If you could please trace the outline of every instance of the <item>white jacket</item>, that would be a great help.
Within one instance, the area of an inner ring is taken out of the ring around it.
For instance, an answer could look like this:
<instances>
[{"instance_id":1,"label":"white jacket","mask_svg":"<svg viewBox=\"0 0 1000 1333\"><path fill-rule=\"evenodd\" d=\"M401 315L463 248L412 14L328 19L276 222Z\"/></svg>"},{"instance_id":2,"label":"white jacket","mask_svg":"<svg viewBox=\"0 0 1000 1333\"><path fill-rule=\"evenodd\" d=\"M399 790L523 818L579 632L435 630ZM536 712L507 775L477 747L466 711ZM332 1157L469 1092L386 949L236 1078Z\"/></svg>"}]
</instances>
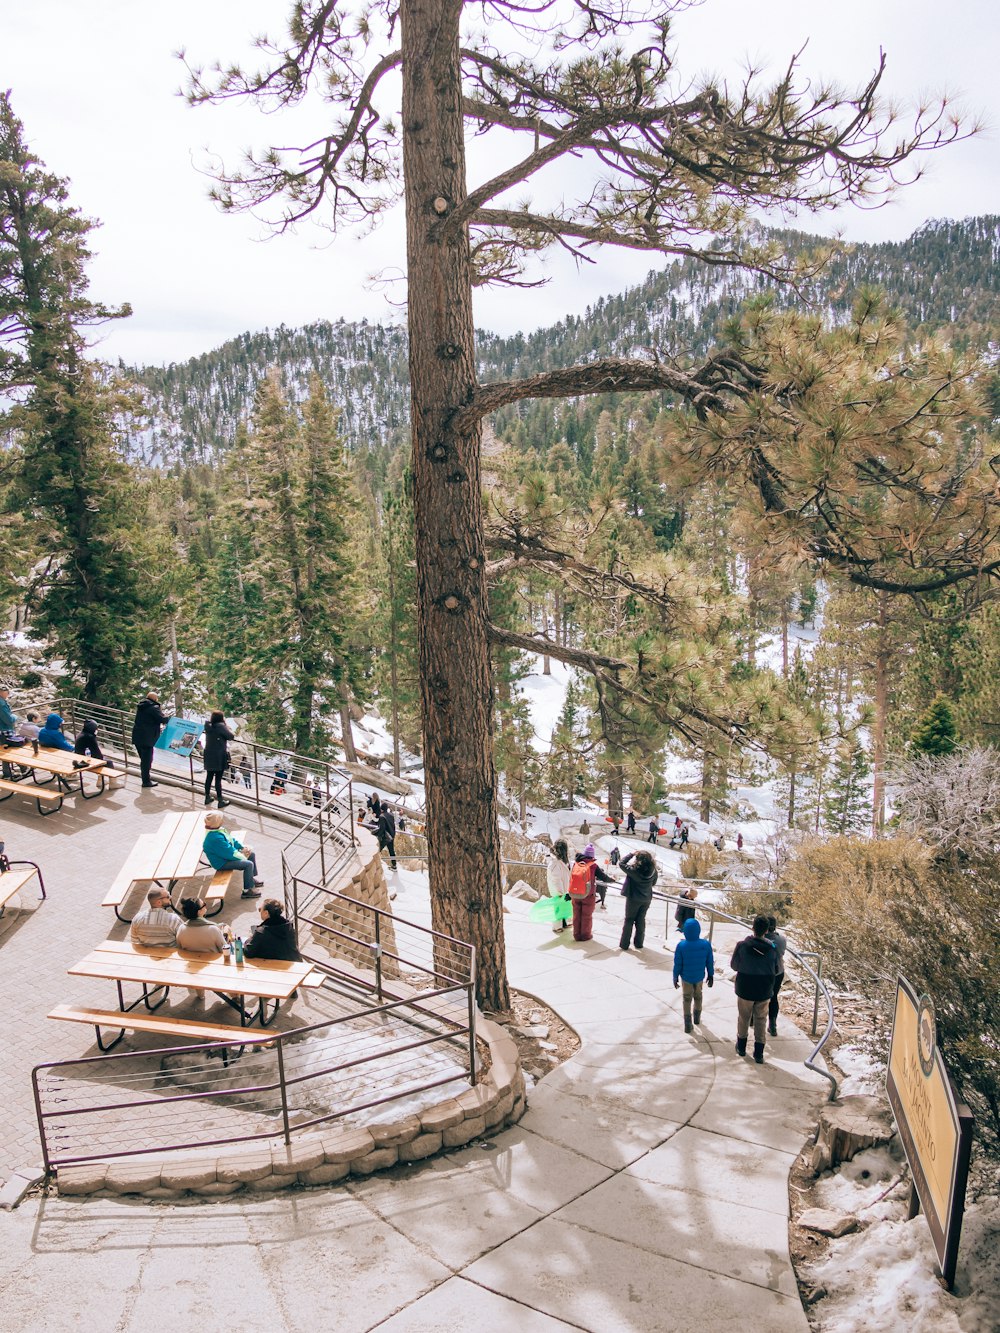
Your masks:
<instances>
[{"instance_id":1,"label":"white jacket","mask_svg":"<svg viewBox=\"0 0 1000 1333\"><path fill-rule=\"evenodd\" d=\"M570 866L551 853L547 863L547 881L549 896L554 897L564 896L568 892L570 877Z\"/></svg>"}]
</instances>

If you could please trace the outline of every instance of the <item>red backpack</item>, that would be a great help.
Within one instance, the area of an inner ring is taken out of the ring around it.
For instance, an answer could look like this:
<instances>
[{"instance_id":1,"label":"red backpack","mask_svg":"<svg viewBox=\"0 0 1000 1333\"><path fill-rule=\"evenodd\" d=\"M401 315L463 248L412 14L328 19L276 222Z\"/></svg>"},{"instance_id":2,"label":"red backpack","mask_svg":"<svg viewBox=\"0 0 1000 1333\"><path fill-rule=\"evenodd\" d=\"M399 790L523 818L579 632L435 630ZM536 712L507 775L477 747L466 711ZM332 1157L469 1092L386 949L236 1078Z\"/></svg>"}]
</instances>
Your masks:
<instances>
[{"instance_id":1,"label":"red backpack","mask_svg":"<svg viewBox=\"0 0 1000 1333\"><path fill-rule=\"evenodd\" d=\"M590 861L575 862L571 870L568 892L571 898L583 899L591 895L596 874L596 867L594 862Z\"/></svg>"}]
</instances>

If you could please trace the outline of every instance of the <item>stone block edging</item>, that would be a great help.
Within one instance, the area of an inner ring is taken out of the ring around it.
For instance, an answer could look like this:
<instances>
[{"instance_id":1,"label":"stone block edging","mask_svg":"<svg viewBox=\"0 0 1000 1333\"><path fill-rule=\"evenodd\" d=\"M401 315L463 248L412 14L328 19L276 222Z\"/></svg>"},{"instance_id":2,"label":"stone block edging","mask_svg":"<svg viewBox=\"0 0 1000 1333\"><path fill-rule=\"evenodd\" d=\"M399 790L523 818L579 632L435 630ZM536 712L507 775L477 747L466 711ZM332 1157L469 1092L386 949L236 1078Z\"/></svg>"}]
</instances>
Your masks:
<instances>
[{"instance_id":1,"label":"stone block edging","mask_svg":"<svg viewBox=\"0 0 1000 1333\"><path fill-rule=\"evenodd\" d=\"M526 1109L525 1083L514 1041L500 1026L481 1018L477 1032L490 1046L492 1066L476 1086L418 1113L407 1114L394 1121L374 1123L369 1128L341 1127L319 1128L293 1137L289 1146L282 1141L243 1143L217 1154L196 1150L153 1156L122 1158L61 1168L56 1173L57 1192L64 1196L102 1196L139 1195L164 1202L188 1194L225 1198L239 1190L268 1191L295 1185L329 1185L349 1177L366 1176L394 1165L422 1161L519 1120Z\"/></svg>"}]
</instances>

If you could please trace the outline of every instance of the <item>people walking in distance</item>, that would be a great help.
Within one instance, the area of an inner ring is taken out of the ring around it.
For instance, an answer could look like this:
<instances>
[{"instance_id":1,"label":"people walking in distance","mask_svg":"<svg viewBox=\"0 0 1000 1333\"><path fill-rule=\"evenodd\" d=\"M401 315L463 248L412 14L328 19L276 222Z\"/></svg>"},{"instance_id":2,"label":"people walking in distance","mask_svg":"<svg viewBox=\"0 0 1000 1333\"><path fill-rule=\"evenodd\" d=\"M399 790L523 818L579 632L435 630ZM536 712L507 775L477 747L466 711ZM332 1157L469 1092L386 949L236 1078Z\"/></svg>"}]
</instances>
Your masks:
<instances>
[{"instance_id":1,"label":"people walking in distance","mask_svg":"<svg viewBox=\"0 0 1000 1333\"><path fill-rule=\"evenodd\" d=\"M681 829L683 822L679 816L675 816L673 828L673 835L679 839Z\"/></svg>"},{"instance_id":2,"label":"people walking in distance","mask_svg":"<svg viewBox=\"0 0 1000 1333\"><path fill-rule=\"evenodd\" d=\"M693 917L684 922L683 932L684 938L674 947L673 984L676 990L681 983L683 990L683 1007L684 1031L691 1034L694 1025L700 1024L703 1004L703 985L707 976L707 986L712 989L714 982L714 956L711 942L701 937L701 924Z\"/></svg>"},{"instance_id":3,"label":"people walking in distance","mask_svg":"<svg viewBox=\"0 0 1000 1333\"><path fill-rule=\"evenodd\" d=\"M249 790L252 784L252 770L248 755L244 754L240 760L239 767L239 772L245 788Z\"/></svg>"},{"instance_id":4,"label":"people walking in distance","mask_svg":"<svg viewBox=\"0 0 1000 1333\"><path fill-rule=\"evenodd\" d=\"M551 898L564 898L568 893L570 878L568 847L564 839L555 840L546 864L546 873L548 893ZM552 923L552 932L561 933L567 924L565 920L557 920Z\"/></svg>"},{"instance_id":5,"label":"people walking in distance","mask_svg":"<svg viewBox=\"0 0 1000 1333\"><path fill-rule=\"evenodd\" d=\"M376 822L381 812L381 802L380 798L376 792L371 792L366 801L367 807L370 811Z\"/></svg>"},{"instance_id":6,"label":"people walking in distance","mask_svg":"<svg viewBox=\"0 0 1000 1333\"><path fill-rule=\"evenodd\" d=\"M636 829L636 818L634 809L630 808L626 820L626 825L627 833L634 836Z\"/></svg>"},{"instance_id":7,"label":"people walking in distance","mask_svg":"<svg viewBox=\"0 0 1000 1333\"><path fill-rule=\"evenodd\" d=\"M284 796L286 792L286 785L288 778L288 772L284 765L284 762L279 760L275 765L272 780L269 791L271 795L280 796Z\"/></svg>"},{"instance_id":8,"label":"people walking in distance","mask_svg":"<svg viewBox=\"0 0 1000 1333\"><path fill-rule=\"evenodd\" d=\"M151 691L138 704L132 730L131 740L139 756L141 781L141 786L147 788L158 785L151 778L154 746L159 738L162 728L171 718L160 709L157 692Z\"/></svg>"},{"instance_id":9,"label":"people walking in distance","mask_svg":"<svg viewBox=\"0 0 1000 1333\"><path fill-rule=\"evenodd\" d=\"M239 870L243 876L243 898L256 898L261 895L256 891L264 885L258 877L256 854L249 848L239 843L223 827L223 816L216 810L205 815L204 823L206 834L203 843L203 854L214 870Z\"/></svg>"},{"instance_id":10,"label":"people walking in distance","mask_svg":"<svg viewBox=\"0 0 1000 1333\"><path fill-rule=\"evenodd\" d=\"M681 825L679 840L680 849L683 850L688 843L689 839L689 826L685 823Z\"/></svg>"},{"instance_id":11,"label":"people walking in distance","mask_svg":"<svg viewBox=\"0 0 1000 1333\"><path fill-rule=\"evenodd\" d=\"M147 893L147 905L133 918L130 928L130 937L133 944L148 947L174 947L182 919L174 910L169 890L154 884Z\"/></svg>"},{"instance_id":12,"label":"people walking in distance","mask_svg":"<svg viewBox=\"0 0 1000 1333\"><path fill-rule=\"evenodd\" d=\"M620 941L620 948L627 951L634 939L634 945L637 950L642 950L644 943L646 913L652 900L653 889L658 879L658 871L652 855L644 850L628 854L620 863L620 868L627 874L622 892L625 899L625 919Z\"/></svg>"},{"instance_id":13,"label":"people walking in distance","mask_svg":"<svg viewBox=\"0 0 1000 1333\"><path fill-rule=\"evenodd\" d=\"M649 820L648 833L647 841L652 844L656 845L659 831L658 819L654 817Z\"/></svg>"},{"instance_id":14,"label":"people walking in distance","mask_svg":"<svg viewBox=\"0 0 1000 1333\"><path fill-rule=\"evenodd\" d=\"M224 714L220 711L213 711L204 727L204 754L203 758L205 774L204 783L205 804L210 805L212 801L211 789L214 781L217 803L220 808L229 804L228 800L224 799L222 789L222 777L224 772L230 768L230 758L227 744L236 738L225 722Z\"/></svg>"},{"instance_id":15,"label":"people walking in distance","mask_svg":"<svg viewBox=\"0 0 1000 1333\"><path fill-rule=\"evenodd\" d=\"M777 951L773 943L765 937L768 929L768 917L758 914L753 921L752 934L738 943L733 953L730 965L735 973L735 991L738 1002L738 1024L736 1049L739 1056L745 1056L749 1029L752 1022L755 1040L753 1056L756 1063L763 1063L769 1003L774 993L777 968Z\"/></svg>"},{"instance_id":16,"label":"people walking in distance","mask_svg":"<svg viewBox=\"0 0 1000 1333\"><path fill-rule=\"evenodd\" d=\"M738 832L736 842L737 851L741 853L743 848L744 842L742 832Z\"/></svg>"},{"instance_id":17,"label":"people walking in distance","mask_svg":"<svg viewBox=\"0 0 1000 1333\"><path fill-rule=\"evenodd\" d=\"M783 983L785 975L785 965L786 937L778 931L776 918L772 915L767 915L768 928L765 936L774 946L777 953L777 968L774 987L768 1008L768 1025L769 1035L777 1036L777 1028L776 1024L779 1011L779 1004L778 995Z\"/></svg>"},{"instance_id":18,"label":"people walking in distance","mask_svg":"<svg viewBox=\"0 0 1000 1333\"><path fill-rule=\"evenodd\" d=\"M397 868L394 840L396 832L396 826L394 814L388 804L382 804L376 827L376 834L380 850L388 850L391 868L394 872Z\"/></svg>"},{"instance_id":19,"label":"people walking in distance","mask_svg":"<svg viewBox=\"0 0 1000 1333\"><path fill-rule=\"evenodd\" d=\"M686 922L695 918L696 910L692 905L696 899L698 892L697 887L692 885L678 893L677 897L686 901L677 905L674 915L678 930L682 932Z\"/></svg>"},{"instance_id":20,"label":"people walking in distance","mask_svg":"<svg viewBox=\"0 0 1000 1333\"><path fill-rule=\"evenodd\" d=\"M47 716L44 727L40 729L38 737L39 746L73 752L74 746L63 733L63 718L58 714L53 712Z\"/></svg>"},{"instance_id":21,"label":"people walking in distance","mask_svg":"<svg viewBox=\"0 0 1000 1333\"><path fill-rule=\"evenodd\" d=\"M615 836L618 836L622 820L622 813L620 812L613 812L611 816L611 820Z\"/></svg>"}]
</instances>

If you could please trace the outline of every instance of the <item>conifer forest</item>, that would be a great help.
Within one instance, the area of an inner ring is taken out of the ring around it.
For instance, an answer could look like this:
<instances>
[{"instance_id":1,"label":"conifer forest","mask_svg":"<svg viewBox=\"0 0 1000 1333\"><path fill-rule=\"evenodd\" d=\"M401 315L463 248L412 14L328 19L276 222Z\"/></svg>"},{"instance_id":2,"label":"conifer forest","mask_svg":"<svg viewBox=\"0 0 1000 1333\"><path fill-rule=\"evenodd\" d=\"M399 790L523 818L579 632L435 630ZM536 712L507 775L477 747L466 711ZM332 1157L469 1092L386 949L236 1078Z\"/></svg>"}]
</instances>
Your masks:
<instances>
[{"instance_id":1,"label":"conifer forest","mask_svg":"<svg viewBox=\"0 0 1000 1333\"><path fill-rule=\"evenodd\" d=\"M570 5L590 20L547 66L458 42L460 4L438 4L440 24L404 3L401 29L359 38L346 10L309 0L256 69L189 70L193 105L239 97L273 110L318 83L334 129L309 159L270 148L222 171L215 190L223 208L271 207L282 224L324 207L335 224L376 217L393 190L407 208L408 322L326 322L246 333L182 365L102 365L86 355L90 328L129 313L91 301L86 281L91 229L59 172L58 144L36 157L12 94L0 97L0 390L2 402L0 605L6 624L36 642L62 693L127 708L149 687L191 717L219 708L257 741L310 755L355 758L354 721L374 712L390 727L396 775L408 758L424 760L434 924L478 944L487 1003L505 1009L497 826L523 826L529 807L569 808L579 796L645 812L670 804L667 756L685 759L703 822L740 815L736 789L771 784L781 827L819 840L798 867L823 911L832 870L858 856L838 893L885 875L921 884L921 904L969 893L958 858L980 856L984 884L1000 882L992 840L963 848L934 837L948 820L922 800L921 764L969 762L1000 745L1000 216L929 220L904 242L836 245L808 231L809 213L876 193L927 149L946 150L968 127L933 107L900 137L880 99L881 66L854 92L796 83L794 64L775 84L675 92L668 19L633 26L616 5ZM471 291L481 283L524 283L531 255L555 243L587 257L594 246L621 245L650 252L647 280L574 315L508 337L473 328ZM511 191L566 154L603 164L603 184L547 214L511 202ZM523 136L522 164L484 181L466 178L465 133ZM520 683L556 663L570 669L564 704L551 735L537 736ZM995 1056L967 1048L966 1059L1000 1132ZM402 131L378 105L386 77L402 77ZM803 230L769 227L756 220L767 209L795 211ZM919 938L917 903L892 929ZM462 883L483 885L473 920ZM597 57L615 33L615 57Z\"/></svg>"}]
</instances>

